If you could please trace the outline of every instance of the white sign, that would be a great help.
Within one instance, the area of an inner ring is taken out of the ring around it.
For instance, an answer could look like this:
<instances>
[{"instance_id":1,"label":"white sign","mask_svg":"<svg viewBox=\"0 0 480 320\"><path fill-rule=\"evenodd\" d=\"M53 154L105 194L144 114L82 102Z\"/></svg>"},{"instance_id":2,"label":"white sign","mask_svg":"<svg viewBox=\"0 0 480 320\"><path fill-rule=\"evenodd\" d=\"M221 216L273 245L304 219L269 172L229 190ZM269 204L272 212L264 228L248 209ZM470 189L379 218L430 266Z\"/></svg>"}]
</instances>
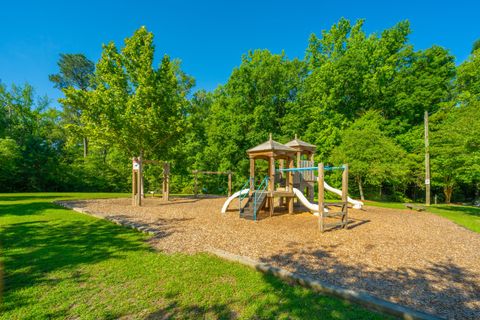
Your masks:
<instances>
[{"instance_id":1,"label":"white sign","mask_svg":"<svg viewBox=\"0 0 480 320\"><path fill-rule=\"evenodd\" d=\"M133 162L133 170L139 170L140 166L141 165L137 162Z\"/></svg>"},{"instance_id":2,"label":"white sign","mask_svg":"<svg viewBox=\"0 0 480 320\"><path fill-rule=\"evenodd\" d=\"M425 184L428 185L430 184L430 179L425 179Z\"/></svg>"}]
</instances>

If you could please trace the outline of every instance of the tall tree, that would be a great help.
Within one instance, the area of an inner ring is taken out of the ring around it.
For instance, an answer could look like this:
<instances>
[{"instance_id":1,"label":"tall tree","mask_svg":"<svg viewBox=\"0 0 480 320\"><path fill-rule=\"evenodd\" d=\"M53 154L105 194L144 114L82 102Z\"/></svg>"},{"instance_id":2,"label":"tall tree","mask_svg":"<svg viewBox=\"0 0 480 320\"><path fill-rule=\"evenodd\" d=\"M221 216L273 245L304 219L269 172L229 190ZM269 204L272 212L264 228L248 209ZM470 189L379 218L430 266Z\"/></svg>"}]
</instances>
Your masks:
<instances>
[{"instance_id":1,"label":"tall tree","mask_svg":"<svg viewBox=\"0 0 480 320\"><path fill-rule=\"evenodd\" d=\"M68 105L75 105L80 101L87 101L86 107L82 115L82 119L86 124L86 129L97 137L101 137L121 147L130 156L147 155L151 157L166 159L171 148L178 140L185 128L185 111L187 103L186 97L193 83L193 79L184 74L180 69L178 61L172 61L166 54L162 59L159 68L153 68L154 53L153 34L147 31L146 27L141 27L129 38L125 39L125 46L119 51L113 42L103 46L103 50L101 58L97 64L93 80L93 88L90 92L69 87L64 90L66 98L61 101Z\"/></svg>"},{"instance_id":2,"label":"tall tree","mask_svg":"<svg viewBox=\"0 0 480 320\"><path fill-rule=\"evenodd\" d=\"M289 60L284 53L278 54L273 54L267 50L257 50L243 55L241 65L234 69L227 83L216 90L208 123L208 146L205 151L206 162L202 165L210 167L208 169L231 170L238 168L246 174L248 166L245 160L245 150L267 139L270 132L277 139L288 139L282 136L282 125L287 112L287 106L295 101L298 89L305 73L304 64L298 60Z\"/></svg>"},{"instance_id":3,"label":"tall tree","mask_svg":"<svg viewBox=\"0 0 480 320\"><path fill-rule=\"evenodd\" d=\"M473 100L480 101L480 50L476 50L471 54L469 58L458 67L457 88L459 93L459 97L462 102L467 102Z\"/></svg>"},{"instance_id":4,"label":"tall tree","mask_svg":"<svg viewBox=\"0 0 480 320\"><path fill-rule=\"evenodd\" d=\"M92 77L94 73L95 67L93 62L86 58L84 54L60 54L60 58L58 62L59 73L50 75L49 79L53 82L55 87L62 90L71 87L80 90L87 91L91 86ZM69 124L71 129L76 133L82 135L84 150L84 157L88 156L88 139L82 124L80 120L82 111L85 107L86 101L82 101L76 100L77 104L63 104L64 112L64 121Z\"/></svg>"},{"instance_id":5,"label":"tall tree","mask_svg":"<svg viewBox=\"0 0 480 320\"><path fill-rule=\"evenodd\" d=\"M319 157L328 157L329 153L340 141L341 132L367 110L378 110L391 124L385 128L393 136L407 131L420 122L425 108L433 111L450 98L452 89L451 80L455 71L453 57L444 49L435 47L422 51L415 52L412 46L407 43L410 30L408 21L403 21L379 34L367 35L363 30L363 19L352 25L347 19L342 19L328 31L323 31L321 37L311 36L305 59L309 67L309 73L300 92L298 102L289 113L301 115L296 123L292 122L298 132L304 131L302 135L319 146Z\"/></svg>"},{"instance_id":6,"label":"tall tree","mask_svg":"<svg viewBox=\"0 0 480 320\"><path fill-rule=\"evenodd\" d=\"M361 199L364 200L364 185L375 186L381 188L383 184L388 183L393 186L403 185L407 178L409 170L405 160L406 153L401 147L396 144L395 140L389 137L385 134L384 127L386 122L377 111L368 111L365 115L356 120L350 127L342 132L341 144L333 150L331 159L335 163L349 163L350 172L357 183Z\"/></svg>"},{"instance_id":7,"label":"tall tree","mask_svg":"<svg viewBox=\"0 0 480 320\"><path fill-rule=\"evenodd\" d=\"M473 43L471 53L473 54L476 50L480 49L480 39L477 40Z\"/></svg>"}]
</instances>

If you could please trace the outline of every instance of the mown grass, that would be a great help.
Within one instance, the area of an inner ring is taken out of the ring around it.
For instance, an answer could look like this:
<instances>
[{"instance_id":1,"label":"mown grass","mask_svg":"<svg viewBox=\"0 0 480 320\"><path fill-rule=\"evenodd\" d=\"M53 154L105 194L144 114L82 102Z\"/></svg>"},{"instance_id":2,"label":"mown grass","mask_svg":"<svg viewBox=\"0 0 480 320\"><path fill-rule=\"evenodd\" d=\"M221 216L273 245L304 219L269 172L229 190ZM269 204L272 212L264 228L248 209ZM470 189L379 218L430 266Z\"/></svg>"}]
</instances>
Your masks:
<instances>
[{"instance_id":1,"label":"mown grass","mask_svg":"<svg viewBox=\"0 0 480 320\"><path fill-rule=\"evenodd\" d=\"M207 254L189 255L180 254L170 255L156 252L145 243L147 236L102 220L61 208L53 204L52 200L122 196L127 194L44 193L40 194L0 194L0 228L1 262L3 266L3 298L1 302L0 319L114 319L118 318L139 319L160 319L164 318L195 319L261 318L280 319L384 319L385 316L371 312L361 307L299 287L292 287L271 276L265 275L238 264L227 262Z\"/></svg>"},{"instance_id":2,"label":"mown grass","mask_svg":"<svg viewBox=\"0 0 480 320\"><path fill-rule=\"evenodd\" d=\"M455 204L448 205L445 204L441 205L433 205L427 208L427 211L443 217L448 219L466 228L475 232L480 233L480 208L472 206L454 205ZM396 209L406 209L404 203L390 202L367 201L363 202L367 205L379 207L389 208Z\"/></svg>"}]
</instances>

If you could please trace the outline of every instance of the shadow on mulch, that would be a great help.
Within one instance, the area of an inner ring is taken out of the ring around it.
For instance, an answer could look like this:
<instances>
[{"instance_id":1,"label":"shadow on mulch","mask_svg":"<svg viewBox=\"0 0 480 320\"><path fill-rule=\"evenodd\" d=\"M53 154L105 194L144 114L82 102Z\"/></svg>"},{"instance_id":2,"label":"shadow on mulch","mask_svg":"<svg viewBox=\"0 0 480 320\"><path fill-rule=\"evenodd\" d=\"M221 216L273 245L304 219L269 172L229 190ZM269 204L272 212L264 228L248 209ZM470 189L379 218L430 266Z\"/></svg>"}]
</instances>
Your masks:
<instances>
[{"instance_id":1,"label":"shadow on mulch","mask_svg":"<svg viewBox=\"0 0 480 320\"><path fill-rule=\"evenodd\" d=\"M448 261L437 263L432 263L426 268L407 268L393 269L386 271L368 271L368 266L362 264L352 265L346 265L338 260L332 253L338 246L331 246L320 249L305 248L302 252L289 252L262 258L261 262L271 264L294 272L349 289L362 290L381 298L395 302L423 311L449 318L462 319L480 319L480 309L471 306L480 302L480 287L476 275ZM316 259L318 267L312 267L302 261L309 255Z\"/></svg>"}]
</instances>

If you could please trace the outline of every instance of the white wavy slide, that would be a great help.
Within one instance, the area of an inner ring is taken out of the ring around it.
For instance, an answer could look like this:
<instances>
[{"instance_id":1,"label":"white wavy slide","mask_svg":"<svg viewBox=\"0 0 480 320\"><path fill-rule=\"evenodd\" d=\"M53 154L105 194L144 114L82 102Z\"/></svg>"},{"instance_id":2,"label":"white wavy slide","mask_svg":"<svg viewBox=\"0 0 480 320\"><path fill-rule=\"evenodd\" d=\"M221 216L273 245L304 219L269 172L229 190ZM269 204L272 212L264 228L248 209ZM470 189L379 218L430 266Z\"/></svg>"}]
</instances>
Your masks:
<instances>
[{"instance_id":1,"label":"white wavy slide","mask_svg":"<svg viewBox=\"0 0 480 320\"><path fill-rule=\"evenodd\" d=\"M236 198L240 196L248 193L249 192L249 188L241 190L237 192L236 192L227 199L224 204L221 211L222 214L226 213L227 210L231 202L232 201Z\"/></svg>"},{"instance_id":2,"label":"white wavy slide","mask_svg":"<svg viewBox=\"0 0 480 320\"><path fill-rule=\"evenodd\" d=\"M352 204L354 209L362 209L363 205L364 205L363 202L355 200L349 197L348 196L347 201ZM338 189L332 187L325 182L324 183L324 188L327 190L340 196L342 196L342 191Z\"/></svg>"},{"instance_id":3,"label":"white wavy slide","mask_svg":"<svg viewBox=\"0 0 480 320\"><path fill-rule=\"evenodd\" d=\"M300 190L296 188L293 188L293 191L295 195L304 206L308 209L313 212L314 215L318 216L319 214L319 208L318 204L315 204L308 201L308 200ZM324 208L324 212L328 212L328 208Z\"/></svg>"}]
</instances>

